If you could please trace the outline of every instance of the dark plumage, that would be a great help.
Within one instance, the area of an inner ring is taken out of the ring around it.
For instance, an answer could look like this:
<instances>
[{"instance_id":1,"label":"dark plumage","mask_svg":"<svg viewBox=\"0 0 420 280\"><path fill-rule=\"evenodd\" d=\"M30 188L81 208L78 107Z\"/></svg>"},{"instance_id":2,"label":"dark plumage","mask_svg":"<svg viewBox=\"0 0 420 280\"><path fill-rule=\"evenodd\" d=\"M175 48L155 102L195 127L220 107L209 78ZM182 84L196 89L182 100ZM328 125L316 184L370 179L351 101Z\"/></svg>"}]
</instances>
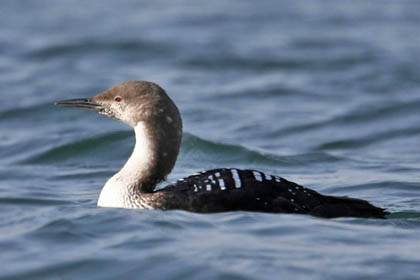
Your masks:
<instances>
[{"instance_id":1,"label":"dark plumage","mask_svg":"<svg viewBox=\"0 0 420 280\"><path fill-rule=\"evenodd\" d=\"M190 176L167 186L162 189L150 194L150 198L154 198L155 202L151 204L156 208L168 210L173 209L181 209L194 212L206 213L232 211L249 211L275 213L284 213L307 214L326 218L347 217L384 218L387 213L381 208L376 207L364 200L344 197L325 196L313 190L306 188L277 176L267 175L259 171L224 168L205 171L199 174ZM241 181L241 187L236 188L237 184L232 176L232 169L238 173ZM260 173L261 181L255 178L254 173ZM220 179L224 182L224 190L220 186ZM221 174L217 178L215 174ZM210 190L206 188L210 184ZM213 181L208 177L213 177Z\"/></svg>"}]
</instances>

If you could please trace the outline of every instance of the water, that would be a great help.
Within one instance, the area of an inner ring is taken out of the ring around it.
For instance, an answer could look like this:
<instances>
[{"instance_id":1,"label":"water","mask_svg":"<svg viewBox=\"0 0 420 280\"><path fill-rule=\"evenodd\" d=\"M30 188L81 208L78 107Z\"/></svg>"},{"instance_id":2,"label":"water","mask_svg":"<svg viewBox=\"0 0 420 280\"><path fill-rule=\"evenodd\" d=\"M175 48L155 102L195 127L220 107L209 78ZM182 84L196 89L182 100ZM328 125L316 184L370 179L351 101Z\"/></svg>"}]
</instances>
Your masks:
<instances>
[{"instance_id":1,"label":"water","mask_svg":"<svg viewBox=\"0 0 420 280\"><path fill-rule=\"evenodd\" d=\"M420 3L416 1L198 1L20 1L2 1L0 19L0 279L420 279L420 75L420 39L418 35ZM203 215L179 211L137 211L96 208L96 199L105 181L120 168L131 152L134 139L128 126L92 113L55 107L54 102L63 99L93 96L119 82L132 79L153 80L165 88L178 105L183 116L185 131L181 152L170 181L204 169L220 167L257 168L332 195L346 195L366 199L393 212L388 220L346 218L329 220L297 215L278 215L240 212Z\"/></svg>"}]
</instances>

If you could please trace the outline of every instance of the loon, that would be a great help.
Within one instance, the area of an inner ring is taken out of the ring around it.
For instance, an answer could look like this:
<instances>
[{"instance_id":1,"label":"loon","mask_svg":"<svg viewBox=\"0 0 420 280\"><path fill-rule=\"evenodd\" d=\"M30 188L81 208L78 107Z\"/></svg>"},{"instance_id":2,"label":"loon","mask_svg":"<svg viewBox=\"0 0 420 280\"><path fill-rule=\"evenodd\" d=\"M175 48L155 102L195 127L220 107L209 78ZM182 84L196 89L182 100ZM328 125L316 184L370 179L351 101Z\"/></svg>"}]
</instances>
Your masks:
<instances>
[{"instance_id":1,"label":"loon","mask_svg":"<svg viewBox=\"0 0 420 280\"><path fill-rule=\"evenodd\" d=\"M324 218L347 217L384 218L387 213L385 209L376 207L364 200L354 198L323 195L313 190L304 187L280 177L267 174L257 170L244 170L233 168L214 169L200 172L179 180L160 189L154 189L160 182L164 181L175 165L182 139L182 120L178 109L165 90L153 82L141 81L125 81L91 98L65 100L55 103L59 106L88 109L111 118L118 119L134 128L136 141L134 150L122 169L108 180L102 189L97 204L101 207L107 207L141 209L182 210L201 213L209 213L231 211L250 211L259 212L307 214Z\"/></svg>"}]
</instances>

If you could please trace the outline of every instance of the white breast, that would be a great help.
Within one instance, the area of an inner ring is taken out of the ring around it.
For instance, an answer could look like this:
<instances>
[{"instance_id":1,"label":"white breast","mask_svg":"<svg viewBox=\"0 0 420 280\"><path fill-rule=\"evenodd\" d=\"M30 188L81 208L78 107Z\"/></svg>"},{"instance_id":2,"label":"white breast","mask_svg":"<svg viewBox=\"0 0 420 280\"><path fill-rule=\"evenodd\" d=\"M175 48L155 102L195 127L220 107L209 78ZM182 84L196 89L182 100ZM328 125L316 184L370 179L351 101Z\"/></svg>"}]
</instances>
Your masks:
<instances>
[{"instance_id":1,"label":"white breast","mask_svg":"<svg viewBox=\"0 0 420 280\"><path fill-rule=\"evenodd\" d=\"M129 208L128 203L129 205L129 196L130 194L127 187L117 182L117 180L114 175L114 177L110 178L102 189L98 200L97 205L101 207Z\"/></svg>"}]
</instances>

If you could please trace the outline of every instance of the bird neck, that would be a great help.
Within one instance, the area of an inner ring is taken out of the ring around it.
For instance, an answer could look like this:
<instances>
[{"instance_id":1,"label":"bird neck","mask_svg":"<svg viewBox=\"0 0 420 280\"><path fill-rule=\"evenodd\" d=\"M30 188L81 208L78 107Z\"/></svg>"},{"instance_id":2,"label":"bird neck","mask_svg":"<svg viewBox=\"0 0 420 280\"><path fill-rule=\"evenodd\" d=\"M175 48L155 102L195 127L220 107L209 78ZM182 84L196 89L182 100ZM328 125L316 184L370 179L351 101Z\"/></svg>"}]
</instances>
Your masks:
<instances>
[{"instance_id":1,"label":"bird neck","mask_svg":"<svg viewBox=\"0 0 420 280\"><path fill-rule=\"evenodd\" d=\"M123 167L118 173L114 175L120 182L122 182L135 191L144 192L151 192L154 188L157 180L154 175L154 171L157 167L157 161L159 157L157 148L152 136L145 123L139 122L134 128L136 141L134 149L131 155Z\"/></svg>"},{"instance_id":2,"label":"bird neck","mask_svg":"<svg viewBox=\"0 0 420 280\"><path fill-rule=\"evenodd\" d=\"M121 170L108 180L102 190L98 200L98 206L107 207L136 208L133 198L139 199L142 192L151 192L154 188L156 184L156 180L153 180L153 171L156 167L156 162L158 158L156 146L153 142L150 134L145 123L139 122L134 128L136 141L134 149L130 157Z\"/></svg>"},{"instance_id":3,"label":"bird neck","mask_svg":"<svg viewBox=\"0 0 420 280\"><path fill-rule=\"evenodd\" d=\"M164 130L165 127L160 127L154 122L150 123L140 122L134 127L136 139L135 147L130 157L121 170L108 180L101 192L98 202L98 206L107 207L140 208L142 194L153 192L156 184L165 179L174 166L177 156L182 133L177 129L171 132L171 130ZM174 137L172 142L170 136ZM165 139L166 135L170 139Z\"/></svg>"}]
</instances>

